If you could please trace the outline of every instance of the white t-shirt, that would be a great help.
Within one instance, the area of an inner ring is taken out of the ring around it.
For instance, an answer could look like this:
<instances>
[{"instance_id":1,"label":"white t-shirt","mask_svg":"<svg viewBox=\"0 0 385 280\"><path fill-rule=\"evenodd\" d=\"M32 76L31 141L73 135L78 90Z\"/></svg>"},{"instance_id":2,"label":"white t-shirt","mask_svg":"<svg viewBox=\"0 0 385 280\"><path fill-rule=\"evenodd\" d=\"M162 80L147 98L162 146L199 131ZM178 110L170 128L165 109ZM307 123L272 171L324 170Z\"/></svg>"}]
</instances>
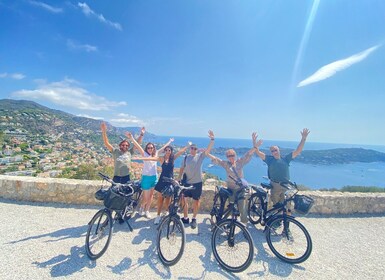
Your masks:
<instances>
[{"instance_id":1,"label":"white t-shirt","mask_svg":"<svg viewBox=\"0 0 385 280\"><path fill-rule=\"evenodd\" d=\"M144 161L142 172L142 175L148 176L152 176L157 175L157 161ZM146 152L144 153L144 157L153 157ZM158 155L157 151L154 157L157 157Z\"/></svg>"}]
</instances>

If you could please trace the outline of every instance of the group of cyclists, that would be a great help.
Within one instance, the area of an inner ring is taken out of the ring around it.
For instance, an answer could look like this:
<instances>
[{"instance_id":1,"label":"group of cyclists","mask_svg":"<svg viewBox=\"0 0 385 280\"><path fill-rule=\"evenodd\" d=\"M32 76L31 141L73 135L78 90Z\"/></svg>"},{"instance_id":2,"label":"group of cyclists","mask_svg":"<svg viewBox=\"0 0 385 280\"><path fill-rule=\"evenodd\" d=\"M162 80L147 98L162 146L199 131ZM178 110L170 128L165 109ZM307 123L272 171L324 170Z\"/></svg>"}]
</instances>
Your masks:
<instances>
[{"instance_id":1,"label":"group of cyclists","mask_svg":"<svg viewBox=\"0 0 385 280\"><path fill-rule=\"evenodd\" d=\"M296 149L283 157L278 146L270 146L271 155L267 155L259 149L263 142L258 136L256 132L252 132L252 148L242 156L238 158L234 149L229 149L225 151L226 159L221 159L210 154L215 142L214 131L208 130L209 144L205 149L198 149L196 144L189 142L175 154L171 143L175 140L171 138L164 146L157 150L153 142L149 142L143 147L141 146L145 132L145 127L141 128L139 136L136 140L130 132L126 133L127 139L121 141L118 148L111 146L107 136L107 127L104 121L101 125L102 136L105 146L112 154L114 162L114 173L113 182L124 183L130 181L131 160L139 160L143 161L141 184L143 196L139 210L139 214L151 220L150 208L152 201L154 190L158 192L157 213L154 223L159 224L162 215L167 211L170 201L170 197L165 197L161 194L169 184L162 179L163 177L174 178L174 161L189 149L182 162L177 180L182 182L186 186L194 186L191 190L185 191L182 198L183 214L182 222L186 226L190 225L193 229L197 227L197 222L196 218L199 211L203 185L202 166L205 157L209 157L213 164L223 167L226 171L227 176L226 180L227 190L234 194L238 187L232 178L243 178L243 168L255 154L268 165L267 173L272 186L271 193L271 206L284 200L284 194L285 190L280 183L290 181L289 163L302 152L305 142L310 132L306 127L301 132L301 139ZM247 223L247 214L245 202L241 200L238 204L242 223ZM188 197L193 199L193 212L191 222L188 215ZM158 178L157 165L158 161L161 166L161 173ZM134 149L139 151L140 156L134 156ZM221 208L225 203L221 201ZM233 200L233 195L228 199Z\"/></svg>"}]
</instances>

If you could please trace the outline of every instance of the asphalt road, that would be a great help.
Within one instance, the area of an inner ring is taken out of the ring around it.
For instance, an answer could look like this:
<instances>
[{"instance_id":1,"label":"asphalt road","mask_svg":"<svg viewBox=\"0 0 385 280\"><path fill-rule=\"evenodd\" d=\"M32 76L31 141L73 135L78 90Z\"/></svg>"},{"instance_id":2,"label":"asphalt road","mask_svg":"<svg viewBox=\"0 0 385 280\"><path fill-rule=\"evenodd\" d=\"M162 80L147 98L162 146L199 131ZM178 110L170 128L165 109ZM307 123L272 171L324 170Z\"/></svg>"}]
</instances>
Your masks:
<instances>
[{"instance_id":1,"label":"asphalt road","mask_svg":"<svg viewBox=\"0 0 385 280\"><path fill-rule=\"evenodd\" d=\"M248 269L241 273L235 274L229 273L221 269L216 262L211 251L208 214L198 215L198 229L186 228L187 243L184 254L179 262L173 267L164 267L157 257L155 242L156 234L156 226L144 217L133 219L132 224L134 231L130 232L126 225L116 225L110 246L105 254L96 261L90 261L84 251L85 236L88 222L98 209L98 207L52 204L16 202L0 199L0 209L2 214L0 232L0 279L47 279L51 278L82 279L161 279L216 279L220 278L243 279L340 279L385 279L385 216L311 216L299 218L309 231L313 240L313 252L308 260L298 265L291 265L280 261L270 252L261 227L249 227L254 240L255 252L253 261Z\"/></svg>"}]
</instances>

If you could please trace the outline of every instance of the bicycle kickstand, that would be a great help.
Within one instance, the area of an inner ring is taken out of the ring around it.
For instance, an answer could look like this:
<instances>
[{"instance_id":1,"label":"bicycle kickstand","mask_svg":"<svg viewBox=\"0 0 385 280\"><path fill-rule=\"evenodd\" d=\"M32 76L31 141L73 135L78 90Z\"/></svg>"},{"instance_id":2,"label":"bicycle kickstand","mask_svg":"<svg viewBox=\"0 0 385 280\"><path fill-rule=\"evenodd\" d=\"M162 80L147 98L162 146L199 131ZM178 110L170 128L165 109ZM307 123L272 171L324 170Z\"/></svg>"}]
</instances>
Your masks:
<instances>
[{"instance_id":1,"label":"bicycle kickstand","mask_svg":"<svg viewBox=\"0 0 385 280\"><path fill-rule=\"evenodd\" d=\"M132 233L133 229L129 223L129 222L127 219L126 222L130 231L131 231Z\"/></svg>"}]
</instances>

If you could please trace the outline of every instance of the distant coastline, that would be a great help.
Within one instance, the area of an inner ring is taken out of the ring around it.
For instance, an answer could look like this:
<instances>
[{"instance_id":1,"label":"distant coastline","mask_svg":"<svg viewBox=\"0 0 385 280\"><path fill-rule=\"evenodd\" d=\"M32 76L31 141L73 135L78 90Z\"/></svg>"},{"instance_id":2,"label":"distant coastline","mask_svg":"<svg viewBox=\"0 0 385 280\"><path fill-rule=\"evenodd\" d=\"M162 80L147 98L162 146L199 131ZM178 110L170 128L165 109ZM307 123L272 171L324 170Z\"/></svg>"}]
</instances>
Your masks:
<instances>
[{"instance_id":1,"label":"distant coastline","mask_svg":"<svg viewBox=\"0 0 385 280\"><path fill-rule=\"evenodd\" d=\"M297 183L308 187L312 189L329 188L340 188L346 186L372 186L385 187L385 146L346 144L320 143L307 142L301 155L294 160L291 164L291 179ZM224 158L224 151L229 148L234 148L241 157L245 152L251 148L251 140L245 139L226 139L216 138L213 153L220 158ZM244 171L245 177L249 182L258 183L265 181L262 177L267 175L267 165L257 157L253 157L249 164L245 166ZM270 145L276 144L281 148L283 155L297 148L298 142L290 141L274 141L266 140L263 144L261 149L267 152ZM197 144L201 148L205 148L208 144L208 138L188 137L174 137L174 146L183 146L190 140ZM226 175L224 169L211 163L210 159L205 159L203 167L203 171L210 173L224 179ZM170 137L168 136L158 136L150 141L161 144L165 143ZM175 166L178 167L181 165L181 157L177 159Z\"/></svg>"}]
</instances>

